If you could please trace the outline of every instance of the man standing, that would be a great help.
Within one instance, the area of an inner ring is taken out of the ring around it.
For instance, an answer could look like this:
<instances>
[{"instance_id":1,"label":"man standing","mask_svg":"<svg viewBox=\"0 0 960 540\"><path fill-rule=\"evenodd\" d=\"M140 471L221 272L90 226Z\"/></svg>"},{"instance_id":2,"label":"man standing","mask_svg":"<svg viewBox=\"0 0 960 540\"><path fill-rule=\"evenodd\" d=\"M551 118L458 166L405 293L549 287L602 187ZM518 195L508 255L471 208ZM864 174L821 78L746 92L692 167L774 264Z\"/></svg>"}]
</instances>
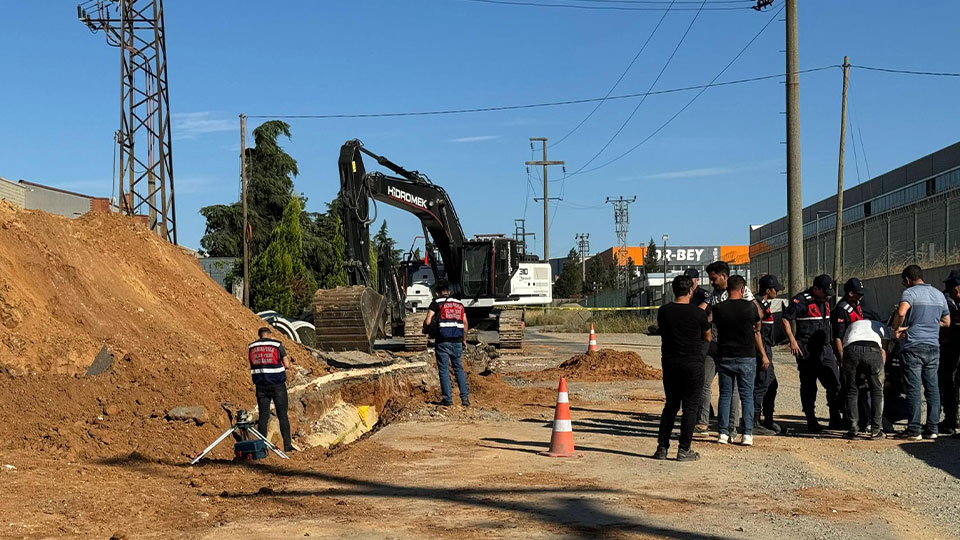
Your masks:
<instances>
[{"instance_id":1,"label":"man standing","mask_svg":"<svg viewBox=\"0 0 960 540\"><path fill-rule=\"evenodd\" d=\"M744 298L746 283L742 276L735 275L729 278L727 285L728 299L712 307L712 315L718 334L717 359L720 387L718 410L719 444L728 444L731 435L730 412L734 384L738 389L743 412L744 430L742 445L750 447L753 443L753 416L749 412L754 410L754 390L757 366L756 355L761 354L761 366L765 371L770 365L761 340L761 317L755 302Z\"/></svg>"},{"instance_id":2,"label":"man standing","mask_svg":"<svg viewBox=\"0 0 960 540\"><path fill-rule=\"evenodd\" d=\"M823 428L819 423L815 413L818 379L824 387L830 412L830 429L844 429L840 408L839 391L840 385L838 365L833 350L831 335L829 298L834 295L832 278L826 274L815 277L812 287L794 297L784 310L782 323L791 347L791 352L796 356L800 380L800 394L802 407L806 417L808 430L813 433L821 432ZM796 334L790 324L793 320L796 324Z\"/></svg>"},{"instance_id":3,"label":"man standing","mask_svg":"<svg viewBox=\"0 0 960 540\"><path fill-rule=\"evenodd\" d=\"M770 363L767 369L762 369L762 355L757 352L757 364L756 381L754 387L754 430L757 435L774 435L780 433L780 427L773 421L778 384L773 362L772 347L775 343L775 334L774 319L771 309L771 302L777 298L783 287L775 275L765 275L759 279L759 295L758 302L762 310L761 331L761 337L763 345L763 350Z\"/></svg>"},{"instance_id":4,"label":"man standing","mask_svg":"<svg viewBox=\"0 0 960 540\"><path fill-rule=\"evenodd\" d=\"M693 286L691 294L690 304L694 306L700 306L706 302L707 292L700 286L699 271L695 268L689 268L685 270L684 275L690 277L692 280Z\"/></svg>"},{"instance_id":5,"label":"man standing","mask_svg":"<svg viewBox=\"0 0 960 540\"><path fill-rule=\"evenodd\" d=\"M923 281L922 270L918 265L910 265L903 270L901 277L905 289L891 324L901 341L900 350L904 381L910 413L907 429L898 434L896 438L908 440L937 439L940 413L940 396L938 384L938 374L940 354L939 339L939 328L949 327L951 321L948 306L942 293ZM927 410L927 421L921 434L921 388L926 396Z\"/></svg>"},{"instance_id":6,"label":"man standing","mask_svg":"<svg viewBox=\"0 0 960 540\"><path fill-rule=\"evenodd\" d=\"M718 372L716 367L718 331L714 323L712 330L712 340L707 349L704 364L704 375L698 419L696 429L697 433L707 433L709 422L711 406L712 383ZM700 305L710 317L712 307L727 299L728 295L727 289L730 269L728 264L723 261L716 261L705 267L713 290ZM734 426L738 424L740 416L739 400L734 400L731 413ZM754 298L749 288L745 288L743 299L753 302Z\"/></svg>"},{"instance_id":7,"label":"man standing","mask_svg":"<svg viewBox=\"0 0 960 540\"><path fill-rule=\"evenodd\" d=\"M258 339L248 346L248 357L252 379L256 387L256 395L258 406L258 421L257 430L266 437L269 422L271 401L275 408L285 452L293 451L288 413L288 397L286 385L286 369L292 367L290 359L280 341L273 339L271 328L263 327L258 330Z\"/></svg>"},{"instance_id":8,"label":"man standing","mask_svg":"<svg viewBox=\"0 0 960 540\"><path fill-rule=\"evenodd\" d=\"M660 307L658 311L658 325L661 337L661 352L665 401L660 422L657 450L653 457L657 459L666 459L671 436L677 413L683 407L677 461L691 461L699 459L699 454L690 448L696 421L703 375L703 343L709 343L711 339L710 324L704 311L691 303L693 281L688 275L674 277L672 287L676 300L671 303Z\"/></svg>"},{"instance_id":9,"label":"man standing","mask_svg":"<svg viewBox=\"0 0 960 540\"><path fill-rule=\"evenodd\" d=\"M844 370L843 353L846 341L844 337L849 326L855 322L865 319L861 303L865 290L859 278L852 277L844 285L844 295L837 303L830 315L832 336L833 340L832 346L841 374L841 396L847 396L849 388L845 385L852 384L859 390L860 386L856 376L848 381ZM861 419L862 423L868 421L870 416ZM855 425L851 428L855 431L860 427ZM847 414L845 405L841 412ZM870 368L866 367L862 370L868 372ZM868 363L873 364L872 357Z\"/></svg>"},{"instance_id":10,"label":"man standing","mask_svg":"<svg viewBox=\"0 0 960 540\"><path fill-rule=\"evenodd\" d=\"M951 323L949 327L941 329L940 337L941 345L940 367L938 373L938 378L944 415L944 419L939 428L939 434L960 437L957 432L958 428L958 404L960 404L960 373L957 368L960 363L960 271L953 270L945 281L944 296L950 312Z\"/></svg>"},{"instance_id":11,"label":"man standing","mask_svg":"<svg viewBox=\"0 0 960 540\"><path fill-rule=\"evenodd\" d=\"M449 285L446 280L438 280L435 286L436 298L431 302L423 325L425 334L430 328L436 342L435 351L442 394L441 406L452 406L452 391L449 370L452 363L455 372L462 405L466 408L470 406L466 376L462 363L462 352L467 342L468 324L465 308L460 300L450 297Z\"/></svg>"},{"instance_id":12,"label":"man standing","mask_svg":"<svg viewBox=\"0 0 960 540\"><path fill-rule=\"evenodd\" d=\"M848 439L857 438L859 403L859 388L856 377L861 374L866 375L870 393L870 439L883 439L885 435L882 428L884 365L886 361L886 352L884 348L884 340L890 338L890 333L884 325L878 321L859 319L844 327L841 362L846 406L845 410L848 427L844 437Z\"/></svg>"}]
</instances>

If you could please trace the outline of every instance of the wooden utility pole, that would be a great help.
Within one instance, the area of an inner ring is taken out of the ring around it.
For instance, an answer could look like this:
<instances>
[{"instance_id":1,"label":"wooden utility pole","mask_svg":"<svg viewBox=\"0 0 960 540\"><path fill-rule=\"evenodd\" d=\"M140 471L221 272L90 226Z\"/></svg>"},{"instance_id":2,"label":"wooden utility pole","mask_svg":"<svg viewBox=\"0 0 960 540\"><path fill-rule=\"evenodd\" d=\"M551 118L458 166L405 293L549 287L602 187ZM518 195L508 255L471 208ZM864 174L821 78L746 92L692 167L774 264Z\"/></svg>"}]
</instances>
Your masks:
<instances>
[{"instance_id":1,"label":"wooden utility pole","mask_svg":"<svg viewBox=\"0 0 960 540\"><path fill-rule=\"evenodd\" d=\"M839 154L836 221L834 259L834 279L839 283L843 269L842 260L842 219L843 209L845 145L846 123L847 96L849 77L849 57L845 55L843 65L843 74L841 120Z\"/></svg>"},{"instance_id":2,"label":"wooden utility pole","mask_svg":"<svg viewBox=\"0 0 960 540\"><path fill-rule=\"evenodd\" d=\"M250 304L249 294L250 288L249 265L248 221L247 188L248 184L247 179L247 172L245 151L246 117L244 114L240 114L241 136L241 146L240 153L242 190L241 188L242 208L242 232L243 254L243 305L249 308Z\"/></svg>"},{"instance_id":3,"label":"wooden utility pole","mask_svg":"<svg viewBox=\"0 0 960 540\"><path fill-rule=\"evenodd\" d=\"M544 261L549 263L549 200L560 200L556 198L551 199L548 194L548 166L553 165L564 165L565 161L547 161L547 138L541 137L534 137L529 139L531 142L531 148L533 148L533 142L538 141L542 142L542 160L538 161L525 161L526 165L543 165L543 195L542 199L544 216L543 221L544 231L543 235L544 249ZM535 198L538 202L541 198Z\"/></svg>"},{"instance_id":4,"label":"wooden utility pole","mask_svg":"<svg viewBox=\"0 0 960 540\"><path fill-rule=\"evenodd\" d=\"M797 6L798 0L786 0L786 85L787 163L787 219L788 223L789 287L791 296L805 289L804 264L803 212L801 181L801 157L799 88L798 21Z\"/></svg>"}]
</instances>

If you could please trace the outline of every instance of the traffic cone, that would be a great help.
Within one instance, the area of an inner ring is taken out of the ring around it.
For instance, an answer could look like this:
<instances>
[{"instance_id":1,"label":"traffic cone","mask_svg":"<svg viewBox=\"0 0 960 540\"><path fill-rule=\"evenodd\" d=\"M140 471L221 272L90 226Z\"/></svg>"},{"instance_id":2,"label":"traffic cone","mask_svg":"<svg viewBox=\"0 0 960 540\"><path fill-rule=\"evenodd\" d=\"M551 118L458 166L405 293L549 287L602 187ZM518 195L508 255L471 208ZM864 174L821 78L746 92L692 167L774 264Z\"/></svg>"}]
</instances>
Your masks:
<instances>
[{"instance_id":1,"label":"traffic cone","mask_svg":"<svg viewBox=\"0 0 960 540\"><path fill-rule=\"evenodd\" d=\"M588 345L587 354L599 351L598 347L594 325L595 324L591 323Z\"/></svg>"},{"instance_id":2,"label":"traffic cone","mask_svg":"<svg viewBox=\"0 0 960 540\"><path fill-rule=\"evenodd\" d=\"M540 454L551 457L570 457L574 456L574 445L568 393L565 378L561 378L559 384L557 402L555 412L555 416L549 450Z\"/></svg>"}]
</instances>

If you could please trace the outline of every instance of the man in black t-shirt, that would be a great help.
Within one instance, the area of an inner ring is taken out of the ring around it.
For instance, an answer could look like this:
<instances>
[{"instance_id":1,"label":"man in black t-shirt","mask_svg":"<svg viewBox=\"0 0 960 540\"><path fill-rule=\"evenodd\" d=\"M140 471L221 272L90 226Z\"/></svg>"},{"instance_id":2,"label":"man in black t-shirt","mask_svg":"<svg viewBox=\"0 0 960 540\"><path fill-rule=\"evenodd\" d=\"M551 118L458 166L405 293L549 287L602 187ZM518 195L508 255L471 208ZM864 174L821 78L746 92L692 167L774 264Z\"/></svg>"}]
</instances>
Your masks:
<instances>
[{"instance_id":1,"label":"man in black t-shirt","mask_svg":"<svg viewBox=\"0 0 960 540\"><path fill-rule=\"evenodd\" d=\"M730 413L734 383L739 393L742 409L747 413L743 415L744 434L741 445L752 446L753 440L754 417L748 412L754 410L754 388L757 368L756 355L761 354L761 369L768 369L769 361L761 340L761 317L756 302L744 298L746 283L743 276L730 276L727 285L728 298L712 307L713 322L717 330L717 365L719 377L720 393L718 406L719 444L728 444L731 434Z\"/></svg>"},{"instance_id":2,"label":"man in black t-shirt","mask_svg":"<svg viewBox=\"0 0 960 540\"><path fill-rule=\"evenodd\" d=\"M699 459L699 454L690 448L697 417L704 370L703 344L711 341L711 327L704 310L690 303L692 293L693 281L688 275L674 277L672 286L676 301L658 308L658 325L661 337L661 352L665 401L660 423L657 449L654 458L666 460L672 431L678 411L683 407L677 461L691 461Z\"/></svg>"}]
</instances>

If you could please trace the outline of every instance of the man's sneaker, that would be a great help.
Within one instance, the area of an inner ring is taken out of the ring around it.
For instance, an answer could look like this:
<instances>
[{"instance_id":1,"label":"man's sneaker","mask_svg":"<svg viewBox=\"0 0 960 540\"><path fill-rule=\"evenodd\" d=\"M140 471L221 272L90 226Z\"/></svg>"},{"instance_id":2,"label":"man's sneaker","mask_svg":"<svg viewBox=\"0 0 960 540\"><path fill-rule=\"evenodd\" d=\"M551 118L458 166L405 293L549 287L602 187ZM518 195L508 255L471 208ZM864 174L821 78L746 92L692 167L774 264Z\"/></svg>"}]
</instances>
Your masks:
<instances>
[{"instance_id":1,"label":"man's sneaker","mask_svg":"<svg viewBox=\"0 0 960 540\"><path fill-rule=\"evenodd\" d=\"M932 440L936 440L938 437L938 433L929 431L924 431L921 436L922 436L922 439Z\"/></svg>"},{"instance_id":2,"label":"man's sneaker","mask_svg":"<svg viewBox=\"0 0 960 540\"><path fill-rule=\"evenodd\" d=\"M694 430L695 434L708 434L709 432L709 426L704 424L697 424Z\"/></svg>"},{"instance_id":3,"label":"man's sneaker","mask_svg":"<svg viewBox=\"0 0 960 540\"><path fill-rule=\"evenodd\" d=\"M658 446L655 452L652 457L658 460L664 460L668 459L668 451L667 447L662 446Z\"/></svg>"},{"instance_id":4,"label":"man's sneaker","mask_svg":"<svg viewBox=\"0 0 960 540\"><path fill-rule=\"evenodd\" d=\"M744 434L742 438L741 445L746 446L753 446L753 436L748 434Z\"/></svg>"},{"instance_id":5,"label":"man's sneaker","mask_svg":"<svg viewBox=\"0 0 960 540\"><path fill-rule=\"evenodd\" d=\"M779 434L782 432L782 428L778 424L771 420L767 420L761 424L764 428L768 429L774 432L774 434Z\"/></svg>"},{"instance_id":6,"label":"man's sneaker","mask_svg":"<svg viewBox=\"0 0 960 540\"><path fill-rule=\"evenodd\" d=\"M872 440L881 440L886 438L886 434L880 429L875 429L870 432L868 437Z\"/></svg>"},{"instance_id":7,"label":"man's sneaker","mask_svg":"<svg viewBox=\"0 0 960 540\"><path fill-rule=\"evenodd\" d=\"M720 444L729 444L730 439L728 434L720 434L717 442Z\"/></svg>"},{"instance_id":8,"label":"man's sneaker","mask_svg":"<svg viewBox=\"0 0 960 540\"><path fill-rule=\"evenodd\" d=\"M903 440L918 441L922 440L922 435L917 432L912 432L908 430L903 431L898 433L893 437L898 440Z\"/></svg>"},{"instance_id":9,"label":"man's sneaker","mask_svg":"<svg viewBox=\"0 0 960 540\"><path fill-rule=\"evenodd\" d=\"M810 433L820 433L824 430L822 426L819 422L814 420L815 421L807 421L807 431Z\"/></svg>"},{"instance_id":10,"label":"man's sneaker","mask_svg":"<svg viewBox=\"0 0 960 540\"><path fill-rule=\"evenodd\" d=\"M469 408L471 405L472 404L468 401L463 401L462 403L462 407L467 408Z\"/></svg>"},{"instance_id":11,"label":"man's sneaker","mask_svg":"<svg viewBox=\"0 0 960 540\"><path fill-rule=\"evenodd\" d=\"M694 461L699 460L700 456L699 454L691 449L683 450L685 449L679 449L677 455L677 461L685 462L686 461Z\"/></svg>"},{"instance_id":12,"label":"man's sneaker","mask_svg":"<svg viewBox=\"0 0 960 540\"><path fill-rule=\"evenodd\" d=\"M857 439L858 435L856 431L852 430L846 432L843 436L844 439L853 440Z\"/></svg>"}]
</instances>

